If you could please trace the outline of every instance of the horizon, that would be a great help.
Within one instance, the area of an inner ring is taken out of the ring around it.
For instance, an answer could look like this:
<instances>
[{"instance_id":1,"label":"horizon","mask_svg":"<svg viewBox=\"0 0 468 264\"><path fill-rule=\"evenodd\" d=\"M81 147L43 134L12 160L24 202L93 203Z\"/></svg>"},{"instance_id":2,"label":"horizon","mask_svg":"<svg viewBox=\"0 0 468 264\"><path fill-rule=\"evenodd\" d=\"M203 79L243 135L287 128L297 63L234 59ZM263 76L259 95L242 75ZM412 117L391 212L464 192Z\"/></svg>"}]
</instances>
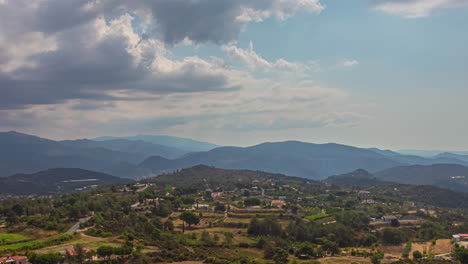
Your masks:
<instances>
[{"instance_id":1,"label":"horizon","mask_svg":"<svg viewBox=\"0 0 468 264\"><path fill-rule=\"evenodd\" d=\"M425 156L430 157L445 152L458 154L468 152L467 150L433 149L412 149L414 148L395 149L383 148L374 146L370 146L370 147L354 145L346 144L338 142L322 142L304 141L292 139L287 140L273 141L263 141L248 145L222 145L207 141L186 137L181 137L159 134L140 134L120 136L115 136L103 135L95 137L83 138L68 138L58 139L50 138L43 136L26 133L19 131L12 130L10 131L0 131L0 133L19 133L55 141L70 140L94 140L101 137L122 138L137 136L164 136L187 139L205 143L217 145L217 147L240 147L245 148L267 143L299 142L303 143L318 144L334 144L354 147L364 149L370 149L375 148L384 151L391 151L396 152L400 154L407 155L415 155L424 157ZM419 154L414 154L417 152L422 152ZM423 152L427 152L427 154L423 155Z\"/></svg>"},{"instance_id":2,"label":"horizon","mask_svg":"<svg viewBox=\"0 0 468 264\"><path fill-rule=\"evenodd\" d=\"M468 20L468 3L464 0L423 1L380 0L354 1L325 0L217 1L179 1L175 2L138 0L127 3L118 0L98 1L44 0L38 5L26 0L0 0L0 131L14 130L55 139L93 138L102 135L116 136L142 134L179 136L221 145L244 146L290 140L320 143L334 142L347 145L397 150L402 149L468 151L468 111L465 100L468 96L468 36L465 31Z\"/></svg>"}]
</instances>

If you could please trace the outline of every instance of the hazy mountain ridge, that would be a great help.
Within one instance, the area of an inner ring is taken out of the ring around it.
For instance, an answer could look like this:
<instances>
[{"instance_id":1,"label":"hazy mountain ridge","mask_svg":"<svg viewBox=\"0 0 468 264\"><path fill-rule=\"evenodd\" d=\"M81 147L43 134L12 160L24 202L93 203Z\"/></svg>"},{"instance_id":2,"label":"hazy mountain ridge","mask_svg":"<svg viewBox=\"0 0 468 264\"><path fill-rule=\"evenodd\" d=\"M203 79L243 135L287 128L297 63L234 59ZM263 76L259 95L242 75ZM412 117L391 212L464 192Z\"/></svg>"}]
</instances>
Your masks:
<instances>
[{"instance_id":1,"label":"hazy mountain ridge","mask_svg":"<svg viewBox=\"0 0 468 264\"><path fill-rule=\"evenodd\" d=\"M55 168L31 174L17 174L10 176L0 178L0 183L2 187L1 194L18 195L28 195L32 194L43 195L59 193L65 193L73 191L78 188L89 187L93 185L101 185L117 183L125 183L133 181L131 180L112 176L107 174L86 170L74 168Z\"/></svg>"},{"instance_id":2,"label":"hazy mountain ridge","mask_svg":"<svg viewBox=\"0 0 468 264\"><path fill-rule=\"evenodd\" d=\"M436 164L432 165L415 165L396 167L381 171L374 174L378 179L387 181L396 182L404 184L431 185L454 190L468 192L468 167L456 164Z\"/></svg>"},{"instance_id":3,"label":"hazy mountain ridge","mask_svg":"<svg viewBox=\"0 0 468 264\"><path fill-rule=\"evenodd\" d=\"M265 171L314 179L318 179L333 175L347 172L359 168L364 168L371 171L378 171L383 169L403 165L380 154L364 149L331 143L332 144L317 144L292 141L287 142L269 143L265 143L246 148L238 147L222 147L206 152L190 153L181 158L168 161L164 163L158 158L151 157L140 164L140 167L151 169L155 171L165 171L189 167L196 165L201 164L227 169L248 169Z\"/></svg>"},{"instance_id":4,"label":"hazy mountain ridge","mask_svg":"<svg viewBox=\"0 0 468 264\"><path fill-rule=\"evenodd\" d=\"M367 185L409 184L414 185L429 185L457 191L468 192L468 167L456 164L435 164L433 165L417 165L403 166L391 168L374 173L370 173L364 170L359 170L339 175L329 177L324 181L326 182L338 185L354 185L358 186Z\"/></svg>"},{"instance_id":5,"label":"hazy mountain ridge","mask_svg":"<svg viewBox=\"0 0 468 264\"><path fill-rule=\"evenodd\" d=\"M173 148L186 152L195 152L208 151L221 146L210 143L195 140L186 138L175 137L171 136L151 135L135 135L137 136L119 137L111 137L107 136L95 138L94 141L106 141L111 140L122 139L136 141L141 141Z\"/></svg>"},{"instance_id":6,"label":"hazy mountain ridge","mask_svg":"<svg viewBox=\"0 0 468 264\"><path fill-rule=\"evenodd\" d=\"M141 141L135 141L122 139L101 141L96 141L84 139L80 140L73 140L55 141L31 135L11 131L9 132L0 132L0 177L9 176L16 173L32 173L53 168L80 168L107 173L121 177L136 177L143 175L151 174L151 172L142 172L136 165L146 158L153 155L163 155L167 157L178 157L188 152L171 147Z\"/></svg>"},{"instance_id":7,"label":"hazy mountain ridge","mask_svg":"<svg viewBox=\"0 0 468 264\"><path fill-rule=\"evenodd\" d=\"M226 169L243 169L256 170L314 179L322 179L334 175L340 175L359 169L363 169L371 173L376 173L387 169L418 164L423 165L430 165L440 163L450 163L468 165L468 161L462 160L463 156L449 153L432 158L426 158L409 155L403 155L390 150L366 149L332 143L324 144L317 144L294 141L264 143L249 147L220 147L208 151L188 153L177 158L172 159L168 156L180 154L183 150L138 140L120 139L108 139L99 141L87 140L75 140L55 141L15 132L5 132L0 134L0 176L7 176L17 173L31 173L52 168L79 168L102 172L121 177L132 178L150 177L156 175L201 164ZM382 181L394 181L389 178ZM153 152L159 155L152 156Z\"/></svg>"},{"instance_id":8,"label":"hazy mountain ridge","mask_svg":"<svg viewBox=\"0 0 468 264\"><path fill-rule=\"evenodd\" d=\"M176 158L181 156L187 153L186 151L171 147L160 145L139 140L115 139L105 140L101 141L97 141L85 139L79 140L70 140L60 141L60 143L70 146L78 148L103 148L115 151L123 152L127 153L131 153L139 156L141 160L149 156L156 155L165 157L170 158Z\"/></svg>"}]
</instances>

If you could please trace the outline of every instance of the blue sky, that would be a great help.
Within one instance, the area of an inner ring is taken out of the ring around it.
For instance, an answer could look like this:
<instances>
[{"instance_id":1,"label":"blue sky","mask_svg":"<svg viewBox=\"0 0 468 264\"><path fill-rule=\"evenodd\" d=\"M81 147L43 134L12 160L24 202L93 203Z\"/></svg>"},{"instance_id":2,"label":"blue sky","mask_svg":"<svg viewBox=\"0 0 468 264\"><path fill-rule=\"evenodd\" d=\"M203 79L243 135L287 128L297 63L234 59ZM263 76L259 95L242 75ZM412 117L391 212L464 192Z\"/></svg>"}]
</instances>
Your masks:
<instances>
[{"instance_id":1,"label":"blue sky","mask_svg":"<svg viewBox=\"0 0 468 264\"><path fill-rule=\"evenodd\" d=\"M166 134L193 138L223 145L251 145L266 141L297 140L320 143L333 142L366 147L468 150L468 111L465 101L468 96L468 33L468 0L427 1L423 0L270 0L218 0L135 1L131 4L118 0L43 1L44 6L35 6L25 0L0 0L0 42L0 129L21 131L51 138L86 138L105 135ZM20 22L8 16L24 17Z\"/></svg>"}]
</instances>

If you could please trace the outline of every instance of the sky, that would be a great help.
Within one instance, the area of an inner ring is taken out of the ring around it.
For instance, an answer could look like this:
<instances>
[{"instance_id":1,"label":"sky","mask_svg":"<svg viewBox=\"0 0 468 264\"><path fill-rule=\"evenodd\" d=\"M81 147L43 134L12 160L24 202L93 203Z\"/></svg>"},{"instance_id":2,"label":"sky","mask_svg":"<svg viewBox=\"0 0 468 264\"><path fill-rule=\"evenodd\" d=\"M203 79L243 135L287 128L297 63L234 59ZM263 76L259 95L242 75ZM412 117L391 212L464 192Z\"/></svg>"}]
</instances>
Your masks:
<instances>
[{"instance_id":1,"label":"sky","mask_svg":"<svg viewBox=\"0 0 468 264\"><path fill-rule=\"evenodd\" d=\"M363 147L376 147L388 149L433 149L468 150L468 33L468 0L131 0L0 0L0 132L13 130L53 139L91 138L99 136L124 136L142 134L181 136L223 145L247 146L269 141L297 140L318 143L333 142Z\"/></svg>"}]
</instances>

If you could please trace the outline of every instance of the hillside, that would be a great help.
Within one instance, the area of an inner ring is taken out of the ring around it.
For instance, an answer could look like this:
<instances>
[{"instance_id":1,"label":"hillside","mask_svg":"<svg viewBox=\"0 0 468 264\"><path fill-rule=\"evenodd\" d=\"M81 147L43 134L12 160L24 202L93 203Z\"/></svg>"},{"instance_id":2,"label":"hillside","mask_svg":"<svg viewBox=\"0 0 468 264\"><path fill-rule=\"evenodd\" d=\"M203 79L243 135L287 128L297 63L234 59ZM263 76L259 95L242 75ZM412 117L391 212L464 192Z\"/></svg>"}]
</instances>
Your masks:
<instances>
[{"instance_id":1,"label":"hillside","mask_svg":"<svg viewBox=\"0 0 468 264\"><path fill-rule=\"evenodd\" d=\"M359 169L352 172L339 175L331 176L324 180L324 182L342 186L347 185L364 186L377 185L381 185L394 184L394 183L381 180L377 179L374 175L365 170Z\"/></svg>"},{"instance_id":2,"label":"hillside","mask_svg":"<svg viewBox=\"0 0 468 264\"><path fill-rule=\"evenodd\" d=\"M161 186L172 186L180 189L184 189L200 191L207 189L229 191L237 189L247 188L255 185L266 188L272 188L272 184L281 186L285 185L294 186L313 193L324 192L325 186L321 183L297 177L292 177L280 174L269 173L260 171L246 170L228 170L202 165L198 165L193 167L184 169L171 173L164 174L150 179L151 182Z\"/></svg>"},{"instance_id":3,"label":"hillside","mask_svg":"<svg viewBox=\"0 0 468 264\"><path fill-rule=\"evenodd\" d=\"M205 142L197 141L192 139L169 136L149 135L135 135L137 136L121 137L108 137L110 136L99 137L93 140L100 141L106 141L111 140L122 139L134 141L141 141L158 145L162 145L168 147L174 148L186 152L193 152L208 151L220 146L213 144Z\"/></svg>"},{"instance_id":4,"label":"hillside","mask_svg":"<svg viewBox=\"0 0 468 264\"><path fill-rule=\"evenodd\" d=\"M152 170L156 172L161 172L190 167L198 164L202 164L227 169L242 169L259 170L314 179L320 179L329 176L344 173L361 168L371 171L371 172L402 165L403 164L394 161L387 157L369 150L336 144L316 144L293 141L288 142L270 143L265 143L258 145L244 148L238 147L222 147L206 152L192 153L188 154L181 158L162 162L160 157L153 157L149 158L140 164L140 167Z\"/></svg>"},{"instance_id":5,"label":"hillside","mask_svg":"<svg viewBox=\"0 0 468 264\"><path fill-rule=\"evenodd\" d=\"M30 174L17 174L7 177L0 178L0 184L2 187L0 194L21 195L28 195L32 194L43 195L59 193L67 193L75 190L79 188L89 187L93 185L101 185L117 183L127 183L131 181L130 179L125 179L116 177L106 174L80 169L71 169L57 168Z\"/></svg>"},{"instance_id":6,"label":"hillside","mask_svg":"<svg viewBox=\"0 0 468 264\"><path fill-rule=\"evenodd\" d=\"M374 174L377 179L405 184L428 185L432 185L444 188L461 191L468 192L468 167L454 164L434 164L436 165L422 166L420 165L404 166L383 170Z\"/></svg>"},{"instance_id":7,"label":"hillside","mask_svg":"<svg viewBox=\"0 0 468 264\"><path fill-rule=\"evenodd\" d=\"M468 208L468 193L464 192L459 192L434 186L422 185L407 185L400 184L396 185L372 186L367 189L382 196L401 201L411 201L427 205L451 208Z\"/></svg>"}]
</instances>

